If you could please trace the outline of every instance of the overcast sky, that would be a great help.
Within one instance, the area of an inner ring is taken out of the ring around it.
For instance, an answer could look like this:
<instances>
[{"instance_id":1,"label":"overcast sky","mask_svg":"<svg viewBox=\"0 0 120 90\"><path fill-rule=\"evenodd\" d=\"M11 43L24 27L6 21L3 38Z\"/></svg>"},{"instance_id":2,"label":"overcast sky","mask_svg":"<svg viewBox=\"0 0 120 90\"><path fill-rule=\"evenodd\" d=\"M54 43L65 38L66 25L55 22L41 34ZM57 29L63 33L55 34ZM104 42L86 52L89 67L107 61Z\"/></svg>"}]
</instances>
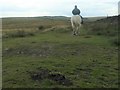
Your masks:
<instances>
[{"instance_id":1,"label":"overcast sky","mask_svg":"<svg viewBox=\"0 0 120 90\"><path fill-rule=\"evenodd\" d=\"M22 17L45 16L70 16L73 14L71 13L75 5L77 5L81 12L81 15L84 16L107 16L107 14L112 16L113 15L117 15L118 13L118 4L119 0L0 0L0 17Z\"/></svg>"}]
</instances>

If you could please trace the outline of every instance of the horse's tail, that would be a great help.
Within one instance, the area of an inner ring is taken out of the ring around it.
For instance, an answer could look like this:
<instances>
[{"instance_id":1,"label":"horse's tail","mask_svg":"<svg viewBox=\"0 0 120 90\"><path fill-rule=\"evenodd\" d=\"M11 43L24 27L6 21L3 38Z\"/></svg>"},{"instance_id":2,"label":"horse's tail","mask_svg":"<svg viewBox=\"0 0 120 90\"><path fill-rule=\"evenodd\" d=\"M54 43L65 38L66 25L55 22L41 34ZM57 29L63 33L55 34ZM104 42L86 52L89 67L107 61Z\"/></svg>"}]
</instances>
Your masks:
<instances>
[{"instance_id":1,"label":"horse's tail","mask_svg":"<svg viewBox=\"0 0 120 90\"><path fill-rule=\"evenodd\" d=\"M81 24L83 24L83 18L80 14L81 20Z\"/></svg>"}]
</instances>

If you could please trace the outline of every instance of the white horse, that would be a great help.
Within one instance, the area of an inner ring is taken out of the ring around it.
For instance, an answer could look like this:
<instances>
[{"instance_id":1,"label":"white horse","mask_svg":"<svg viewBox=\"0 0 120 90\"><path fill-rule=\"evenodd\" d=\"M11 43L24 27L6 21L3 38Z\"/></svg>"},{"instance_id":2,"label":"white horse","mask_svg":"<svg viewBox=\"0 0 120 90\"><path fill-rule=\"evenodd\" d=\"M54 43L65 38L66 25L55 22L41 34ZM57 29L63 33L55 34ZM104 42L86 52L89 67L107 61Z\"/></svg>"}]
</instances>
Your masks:
<instances>
[{"instance_id":1,"label":"white horse","mask_svg":"<svg viewBox=\"0 0 120 90\"><path fill-rule=\"evenodd\" d=\"M80 26L81 28L82 19L80 15L73 15L71 18L71 23L73 31L73 35L78 35L79 34Z\"/></svg>"}]
</instances>

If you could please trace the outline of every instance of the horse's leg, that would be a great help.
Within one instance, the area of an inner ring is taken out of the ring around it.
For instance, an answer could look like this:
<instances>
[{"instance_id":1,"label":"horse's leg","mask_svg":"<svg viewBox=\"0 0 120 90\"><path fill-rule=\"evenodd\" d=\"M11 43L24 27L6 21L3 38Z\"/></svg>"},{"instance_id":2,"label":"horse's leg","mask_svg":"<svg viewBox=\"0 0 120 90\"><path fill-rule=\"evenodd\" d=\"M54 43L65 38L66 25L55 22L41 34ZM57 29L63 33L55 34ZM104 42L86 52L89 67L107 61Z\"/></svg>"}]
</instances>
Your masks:
<instances>
[{"instance_id":1,"label":"horse's leg","mask_svg":"<svg viewBox=\"0 0 120 90\"><path fill-rule=\"evenodd\" d=\"M73 31L73 35L76 35L76 29L74 27Z\"/></svg>"},{"instance_id":2,"label":"horse's leg","mask_svg":"<svg viewBox=\"0 0 120 90\"><path fill-rule=\"evenodd\" d=\"M76 27L76 35L78 35L79 27Z\"/></svg>"},{"instance_id":3,"label":"horse's leg","mask_svg":"<svg viewBox=\"0 0 120 90\"><path fill-rule=\"evenodd\" d=\"M74 27L73 31L73 35L74 35L78 34L76 32L76 27Z\"/></svg>"},{"instance_id":4,"label":"horse's leg","mask_svg":"<svg viewBox=\"0 0 120 90\"><path fill-rule=\"evenodd\" d=\"M79 36L80 35L80 31L81 26L82 25L78 26L77 32Z\"/></svg>"},{"instance_id":5,"label":"horse's leg","mask_svg":"<svg viewBox=\"0 0 120 90\"><path fill-rule=\"evenodd\" d=\"M72 27L73 31L73 35L77 34L76 33L76 31L75 33L76 29L73 25Z\"/></svg>"}]
</instances>

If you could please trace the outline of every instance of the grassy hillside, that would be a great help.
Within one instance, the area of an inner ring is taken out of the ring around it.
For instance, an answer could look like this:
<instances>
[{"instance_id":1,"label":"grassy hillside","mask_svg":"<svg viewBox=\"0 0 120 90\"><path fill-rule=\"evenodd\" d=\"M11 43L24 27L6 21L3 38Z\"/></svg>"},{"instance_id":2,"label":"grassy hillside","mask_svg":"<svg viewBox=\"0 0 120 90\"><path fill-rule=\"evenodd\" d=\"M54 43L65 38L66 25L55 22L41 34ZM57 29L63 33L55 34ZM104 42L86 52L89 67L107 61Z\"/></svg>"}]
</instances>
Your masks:
<instances>
[{"instance_id":1,"label":"grassy hillside","mask_svg":"<svg viewBox=\"0 0 120 90\"><path fill-rule=\"evenodd\" d=\"M116 21L111 25L109 20L105 22L103 20L92 22L85 22L81 28L80 32L80 36L73 36L70 21L67 17L61 18L45 17L41 18L41 17L34 18L4 18L3 21L3 78L3 88L75 88L103 88L101 87L110 88L118 88L118 48L119 44L118 40L117 21Z\"/></svg>"},{"instance_id":2,"label":"grassy hillside","mask_svg":"<svg viewBox=\"0 0 120 90\"><path fill-rule=\"evenodd\" d=\"M108 18L104 16L100 16L102 17L83 17L85 22L91 22L103 19Z\"/></svg>"}]
</instances>

